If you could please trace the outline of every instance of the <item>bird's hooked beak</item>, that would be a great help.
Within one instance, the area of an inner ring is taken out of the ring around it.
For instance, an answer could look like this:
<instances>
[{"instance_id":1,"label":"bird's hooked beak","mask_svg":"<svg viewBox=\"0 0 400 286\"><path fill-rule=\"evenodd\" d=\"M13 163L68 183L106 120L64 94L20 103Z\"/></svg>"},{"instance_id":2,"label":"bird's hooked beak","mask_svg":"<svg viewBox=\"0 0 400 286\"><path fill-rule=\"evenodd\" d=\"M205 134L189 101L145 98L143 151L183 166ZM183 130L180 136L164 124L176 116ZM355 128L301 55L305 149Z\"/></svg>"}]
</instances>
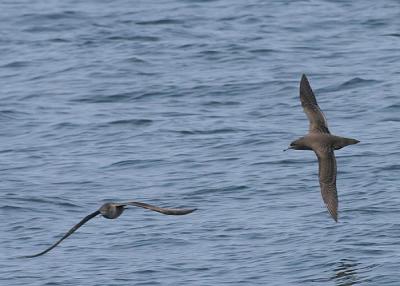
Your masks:
<instances>
[{"instance_id":1,"label":"bird's hooked beak","mask_svg":"<svg viewBox=\"0 0 400 286\"><path fill-rule=\"evenodd\" d=\"M288 148L283 150L284 152L291 149L295 149L294 148L293 146L289 146Z\"/></svg>"}]
</instances>

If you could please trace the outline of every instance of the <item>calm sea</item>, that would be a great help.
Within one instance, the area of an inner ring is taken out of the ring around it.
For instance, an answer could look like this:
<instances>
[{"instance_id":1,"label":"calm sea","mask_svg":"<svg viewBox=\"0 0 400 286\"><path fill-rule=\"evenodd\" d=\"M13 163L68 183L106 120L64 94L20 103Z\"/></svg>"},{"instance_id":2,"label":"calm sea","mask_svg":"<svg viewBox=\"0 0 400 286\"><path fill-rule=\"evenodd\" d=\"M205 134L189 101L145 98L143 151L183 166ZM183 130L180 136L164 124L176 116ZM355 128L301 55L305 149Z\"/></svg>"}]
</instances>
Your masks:
<instances>
[{"instance_id":1,"label":"calm sea","mask_svg":"<svg viewBox=\"0 0 400 286\"><path fill-rule=\"evenodd\" d=\"M400 143L400 29L400 1L335 1L321 0L299 1L191 1L187 0L155 1L50 1L0 1L0 253L0 285L348 285L400 285ZM300 105L298 87L302 72L306 73L334 134L356 138L362 142L336 152L338 168L339 224L330 218L320 196L317 159L313 152L301 151L281 152L290 142L307 132L308 122ZM93 219L48 254L34 259L21 259L17 256L37 253L50 245L72 226L106 201L123 201L133 199L166 207L197 207L197 211L187 216L171 217L136 208L129 209L117 220Z\"/></svg>"}]
</instances>

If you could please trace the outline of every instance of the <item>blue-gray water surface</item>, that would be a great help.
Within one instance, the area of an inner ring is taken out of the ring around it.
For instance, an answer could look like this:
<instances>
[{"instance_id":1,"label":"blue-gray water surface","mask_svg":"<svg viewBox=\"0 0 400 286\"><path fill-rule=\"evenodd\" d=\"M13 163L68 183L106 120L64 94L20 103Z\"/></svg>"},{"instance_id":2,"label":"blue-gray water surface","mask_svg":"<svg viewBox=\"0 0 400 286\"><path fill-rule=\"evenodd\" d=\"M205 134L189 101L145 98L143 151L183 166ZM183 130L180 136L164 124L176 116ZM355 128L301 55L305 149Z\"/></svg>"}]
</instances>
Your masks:
<instances>
[{"instance_id":1,"label":"blue-gray water surface","mask_svg":"<svg viewBox=\"0 0 400 286\"><path fill-rule=\"evenodd\" d=\"M286 1L173 0L169 1L30 1L0 1L0 176L1 180L0 205L0 285L400 285L400 250L399 135L400 113L400 3L396 1L330 1L326 0ZM333 133L358 139L361 143L337 151L339 207L339 223L331 219L320 197L317 159L312 151L282 151L291 141L308 132L308 122L299 102L299 82L302 72L307 74ZM82 218L107 201L123 201L132 199L170 207L197 207L197 211L187 216L171 217L137 208L128 209L118 220L93 219L46 255L32 259L17 258L45 249Z\"/></svg>"}]
</instances>

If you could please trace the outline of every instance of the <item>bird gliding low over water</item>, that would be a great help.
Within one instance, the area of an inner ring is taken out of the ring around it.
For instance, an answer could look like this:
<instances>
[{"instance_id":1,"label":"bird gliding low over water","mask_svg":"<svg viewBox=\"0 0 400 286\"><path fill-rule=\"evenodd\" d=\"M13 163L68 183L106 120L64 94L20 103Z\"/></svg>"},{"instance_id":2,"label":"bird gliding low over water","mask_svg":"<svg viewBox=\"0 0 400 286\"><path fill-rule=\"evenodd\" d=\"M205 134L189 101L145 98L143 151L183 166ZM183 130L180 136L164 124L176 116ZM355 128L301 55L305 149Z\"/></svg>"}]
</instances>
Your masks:
<instances>
[{"instance_id":1,"label":"bird gliding low over water","mask_svg":"<svg viewBox=\"0 0 400 286\"><path fill-rule=\"evenodd\" d=\"M300 84L300 98L302 106L309 120L309 133L306 135L290 143L289 149L302 150L313 150L317 156L319 164L319 180L322 197L327 208L333 219L337 222L338 220L338 199L336 185L336 176L337 172L336 161L334 151L342 148L346 146L359 143L359 141L355 139L341 137L333 135L329 131L326 119L318 105L314 94L307 78L303 73Z\"/></svg>"},{"instance_id":2,"label":"bird gliding low over water","mask_svg":"<svg viewBox=\"0 0 400 286\"><path fill-rule=\"evenodd\" d=\"M105 218L110 219L116 219L122 214L126 207L130 205L139 207L147 209L167 215L182 215L189 214L197 209L182 209L162 208L144 203L135 201L129 201L131 202L119 203L106 203L101 206L98 210L88 215L84 218L77 224L73 227L61 238L55 243L43 251L37 254L33 255L24 256L23 258L31 258L35 257L40 256L48 252L54 248L65 239L73 233L84 224L91 219L95 217L100 214Z\"/></svg>"}]
</instances>

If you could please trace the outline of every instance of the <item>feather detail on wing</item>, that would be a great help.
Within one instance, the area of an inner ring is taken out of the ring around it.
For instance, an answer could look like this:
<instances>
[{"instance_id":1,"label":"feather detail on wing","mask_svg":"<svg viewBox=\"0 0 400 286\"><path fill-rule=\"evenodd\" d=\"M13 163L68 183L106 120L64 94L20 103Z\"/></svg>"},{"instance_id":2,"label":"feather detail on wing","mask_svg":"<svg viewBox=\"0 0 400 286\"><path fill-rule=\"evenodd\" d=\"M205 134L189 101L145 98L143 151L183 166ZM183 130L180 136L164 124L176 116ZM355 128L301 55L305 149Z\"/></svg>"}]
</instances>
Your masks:
<instances>
[{"instance_id":1,"label":"feather detail on wing","mask_svg":"<svg viewBox=\"0 0 400 286\"><path fill-rule=\"evenodd\" d=\"M140 202L135 201L132 201L128 202L118 204L120 205L130 205L139 207L147 209L161 213L167 215L185 215L190 213L196 210L197 209L185 209L167 208L163 208L148 204Z\"/></svg>"},{"instance_id":2,"label":"feather detail on wing","mask_svg":"<svg viewBox=\"0 0 400 286\"><path fill-rule=\"evenodd\" d=\"M329 134L330 132L328 128L327 121L323 113L319 107L314 94L307 78L303 73L300 84L300 98L302 106L308 118L310 123L309 128L309 132L327 133Z\"/></svg>"},{"instance_id":3,"label":"feather detail on wing","mask_svg":"<svg viewBox=\"0 0 400 286\"><path fill-rule=\"evenodd\" d=\"M322 197L325 204L327 208L333 219L337 222L338 218L338 199L336 185L336 176L337 172L335 155L332 149L326 149L328 150L320 151L316 152L318 157L319 165L319 179Z\"/></svg>"},{"instance_id":4,"label":"feather detail on wing","mask_svg":"<svg viewBox=\"0 0 400 286\"><path fill-rule=\"evenodd\" d=\"M91 219L101 213L99 211L95 211L84 218L77 224L73 227L61 238L55 243L51 246L49 247L45 250L37 254L33 255L24 256L23 258L31 258L35 257L40 256L48 252L54 248L59 244L65 239L73 233L84 224Z\"/></svg>"}]
</instances>

